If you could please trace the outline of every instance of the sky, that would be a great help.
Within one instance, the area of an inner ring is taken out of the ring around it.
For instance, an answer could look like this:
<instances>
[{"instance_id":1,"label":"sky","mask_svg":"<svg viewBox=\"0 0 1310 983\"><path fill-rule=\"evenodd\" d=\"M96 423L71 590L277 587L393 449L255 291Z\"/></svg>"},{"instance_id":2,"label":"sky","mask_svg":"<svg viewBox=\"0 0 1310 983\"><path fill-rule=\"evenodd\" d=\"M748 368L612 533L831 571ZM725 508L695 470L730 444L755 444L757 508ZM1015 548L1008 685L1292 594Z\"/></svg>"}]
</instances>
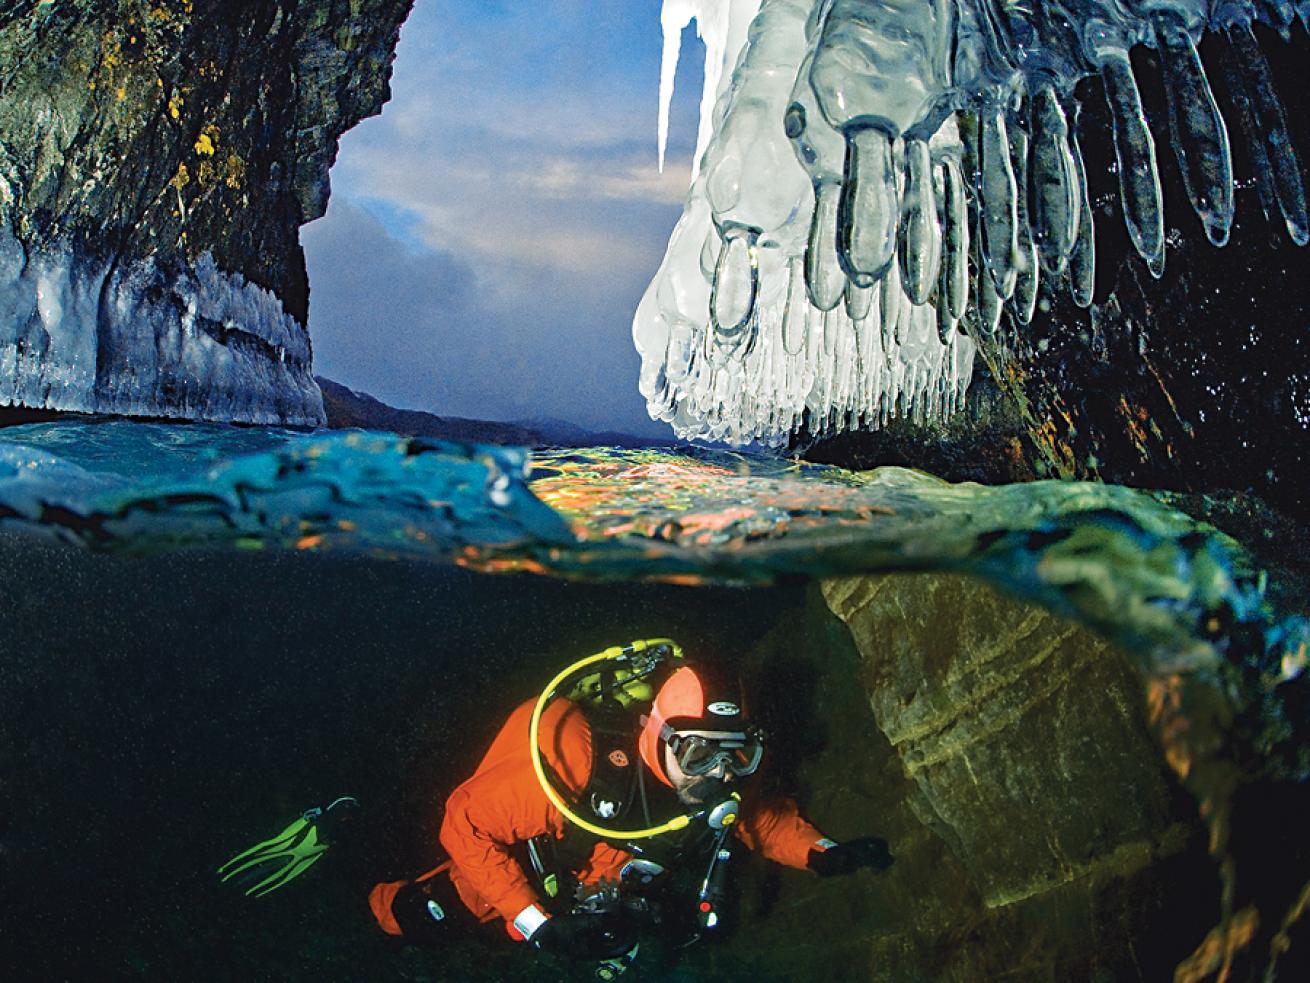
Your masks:
<instances>
[{"instance_id":1,"label":"sky","mask_svg":"<svg viewBox=\"0 0 1310 983\"><path fill-rule=\"evenodd\" d=\"M419 0L400 37L390 100L381 116L366 120L342 137L327 216L302 228L311 287L309 323L317 373L395 405L447 415L496 420L560 419L586 427L668 437L667 426L650 422L636 384L640 361L631 342L631 316L662 255L686 194L696 133L702 51L690 28L684 40L665 172L658 172L656 138L661 40L659 0Z\"/></svg>"}]
</instances>

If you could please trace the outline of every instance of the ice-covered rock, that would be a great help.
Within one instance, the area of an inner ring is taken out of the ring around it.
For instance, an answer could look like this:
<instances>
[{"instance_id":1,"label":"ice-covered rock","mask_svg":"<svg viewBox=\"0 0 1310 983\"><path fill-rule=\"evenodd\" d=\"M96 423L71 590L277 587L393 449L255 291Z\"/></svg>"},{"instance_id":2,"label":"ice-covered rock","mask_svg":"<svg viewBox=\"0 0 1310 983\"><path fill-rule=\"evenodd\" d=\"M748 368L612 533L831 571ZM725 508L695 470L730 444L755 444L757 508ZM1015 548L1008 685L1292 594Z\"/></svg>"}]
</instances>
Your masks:
<instances>
[{"instance_id":1,"label":"ice-covered rock","mask_svg":"<svg viewBox=\"0 0 1310 983\"><path fill-rule=\"evenodd\" d=\"M297 229L324 212L339 135L383 104L398 30L413 0L209 3L48 0L6 5L0 16L0 362L0 406L267 423L320 424L324 418L306 330L308 287Z\"/></svg>"},{"instance_id":2,"label":"ice-covered rock","mask_svg":"<svg viewBox=\"0 0 1310 983\"><path fill-rule=\"evenodd\" d=\"M0 227L0 384L9 403L23 406L142 416L162 416L267 423L316 423L321 413L321 397L310 373L309 336L274 293L245 281L241 275L220 272L209 252L198 256L190 268L170 274L149 257L124 264L82 259L68 242L29 255L8 229Z\"/></svg>"},{"instance_id":3,"label":"ice-covered rock","mask_svg":"<svg viewBox=\"0 0 1310 983\"><path fill-rule=\"evenodd\" d=\"M1286 36L1303 11L1283 2L1213 5L1199 0L1042 2L911 0L668 0L659 138L662 158L679 29L694 16L708 47L701 135L687 209L632 326L650 412L684 436L781 445L801 429L820 434L881 426L891 417L936 418L960 406L978 346L990 346L1005 361L1003 326L1018 331L1033 321L1041 298L1059 284L1084 308L1092 303L1095 258L1093 220L1080 138L1112 143L1122 214L1132 246L1155 279L1164 273L1166 230L1160 163L1130 53L1138 46L1154 48L1161 68L1171 141L1189 201L1211 243L1224 245L1234 219L1232 141L1197 48L1206 33L1219 35L1228 57L1227 77L1264 208L1299 246L1310 237L1300 166L1267 61L1251 30L1258 21ZM1076 84L1099 77L1108 111L1109 133L1079 134ZM733 27L753 16L739 45ZM704 113L711 104L713 127L707 140ZM784 139L793 143L793 159L778 151Z\"/></svg>"}]
</instances>

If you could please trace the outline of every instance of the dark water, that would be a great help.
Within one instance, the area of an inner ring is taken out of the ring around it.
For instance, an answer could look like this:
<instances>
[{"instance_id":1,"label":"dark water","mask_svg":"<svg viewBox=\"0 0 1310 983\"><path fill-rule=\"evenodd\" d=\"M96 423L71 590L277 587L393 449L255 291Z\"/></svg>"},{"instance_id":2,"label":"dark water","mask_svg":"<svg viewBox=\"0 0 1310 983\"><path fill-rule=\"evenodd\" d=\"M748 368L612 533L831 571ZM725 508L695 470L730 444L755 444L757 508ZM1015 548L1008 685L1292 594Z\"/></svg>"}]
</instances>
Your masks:
<instances>
[{"instance_id":1,"label":"dark water","mask_svg":"<svg viewBox=\"0 0 1310 983\"><path fill-rule=\"evenodd\" d=\"M443 797L470 772L507 713L571 659L630 638L673 635L691 652L739 660L765 632L802 617L807 583L826 574L895 569L966 571L1114 637L1150 677L1182 676L1226 697L1251 720L1261 768L1300 780L1307 769L1298 705L1305 664L1305 621L1271 603L1262 575L1233 541L1133 490L1094 485L953 486L897 468L866 475L737 455L680 452L554 451L530 464L522 451L434 444L375 434L314 436L250 429L62 423L12 427L0 433L0 867L5 886L4 959L24 979L559 979L522 947L462 943L440 954L394 949L374 928L363 901L369 884L431 867ZM219 888L211 872L220 862L298 815L347 791L365 801L357 836L299 881L256 903ZM642 978L699 979L696 954Z\"/></svg>"},{"instance_id":2,"label":"dark water","mask_svg":"<svg viewBox=\"0 0 1310 983\"><path fill-rule=\"evenodd\" d=\"M6 705L0 725L0 839L7 906L5 943L21 950L22 979L532 979L538 963L510 944L419 957L389 947L365 908L365 893L374 880L414 875L434 864L441 801L473 768L505 716L566 661L621 639L675 633L691 649L731 658L797 603L797 589L744 590L630 585L581 585L539 578L495 577L429 565L286 554L209 553L145 558L97 556L9 535L0 550L0 578L10 602L0 614L0 677ZM211 871L235 852L281 828L302 810L349 791L366 804L348 856L333 855L278 894L251 901L218 887Z\"/></svg>"}]
</instances>

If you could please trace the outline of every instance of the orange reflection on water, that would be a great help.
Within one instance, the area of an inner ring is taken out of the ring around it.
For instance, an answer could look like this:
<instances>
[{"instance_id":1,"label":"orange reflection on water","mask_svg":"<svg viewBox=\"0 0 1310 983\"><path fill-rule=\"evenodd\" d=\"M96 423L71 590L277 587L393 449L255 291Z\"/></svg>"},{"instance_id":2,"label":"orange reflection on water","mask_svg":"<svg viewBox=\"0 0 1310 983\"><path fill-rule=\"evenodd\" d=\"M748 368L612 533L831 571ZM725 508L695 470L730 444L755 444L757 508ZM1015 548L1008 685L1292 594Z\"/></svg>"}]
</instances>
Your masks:
<instances>
[{"instance_id":1,"label":"orange reflection on water","mask_svg":"<svg viewBox=\"0 0 1310 983\"><path fill-rule=\"evenodd\" d=\"M1175 674L1161 678L1153 678L1148 682L1147 695L1149 721L1159 734L1167 763L1181 779L1186 779L1192 768L1191 751L1189 745L1189 724L1186 715L1182 712L1183 694L1183 681L1179 675Z\"/></svg>"},{"instance_id":2,"label":"orange reflection on water","mask_svg":"<svg viewBox=\"0 0 1310 983\"><path fill-rule=\"evenodd\" d=\"M578 452L539 459L533 469L542 476L530 480L533 493L567 520L578 539L590 541L631 537L653 539L692 547L727 546L821 527L825 530L866 523L893 510L869 503L867 492L856 483L787 480L792 469L785 464L766 474L757 473L743 457L736 468L689 458L670 459L668 454L635 451L616 459Z\"/></svg>"}]
</instances>

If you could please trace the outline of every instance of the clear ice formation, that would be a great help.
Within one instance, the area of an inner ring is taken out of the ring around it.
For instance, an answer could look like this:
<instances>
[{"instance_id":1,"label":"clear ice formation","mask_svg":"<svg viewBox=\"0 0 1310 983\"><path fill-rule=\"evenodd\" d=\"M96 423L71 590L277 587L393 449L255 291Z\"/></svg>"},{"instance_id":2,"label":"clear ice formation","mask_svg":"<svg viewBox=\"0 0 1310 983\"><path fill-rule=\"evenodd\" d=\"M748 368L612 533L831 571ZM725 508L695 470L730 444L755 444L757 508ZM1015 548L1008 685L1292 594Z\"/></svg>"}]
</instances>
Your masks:
<instances>
[{"instance_id":1,"label":"clear ice formation","mask_svg":"<svg viewBox=\"0 0 1310 983\"><path fill-rule=\"evenodd\" d=\"M1234 206L1230 137L1196 46L1207 30L1226 40L1226 75L1265 213L1280 220L1297 246L1310 240L1305 192L1285 116L1251 26L1257 20L1286 35L1296 18L1310 28L1310 2L1179 0L664 0L659 153L662 167L681 31L694 20L706 47L705 85L692 185L661 266L637 309L633 330L649 412L683 437L780 446L803 427L815 435L884 425L890 418L939 419L961 407L980 343L1003 347L1002 318L1007 309L1020 327L1032 321L1041 290L1066 283L1076 304L1090 306L1094 280L1093 220L1077 125L1076 82L1098 75L1109 110L1123 213L1132 244L1154 277L1162 276L1165 260L1163 201L1156 149L1129 56L1138 44L1156 48L1162 64L1171 141L1189 199L1211 243L1227 242Z\"/></svg>"}]
</instances>

